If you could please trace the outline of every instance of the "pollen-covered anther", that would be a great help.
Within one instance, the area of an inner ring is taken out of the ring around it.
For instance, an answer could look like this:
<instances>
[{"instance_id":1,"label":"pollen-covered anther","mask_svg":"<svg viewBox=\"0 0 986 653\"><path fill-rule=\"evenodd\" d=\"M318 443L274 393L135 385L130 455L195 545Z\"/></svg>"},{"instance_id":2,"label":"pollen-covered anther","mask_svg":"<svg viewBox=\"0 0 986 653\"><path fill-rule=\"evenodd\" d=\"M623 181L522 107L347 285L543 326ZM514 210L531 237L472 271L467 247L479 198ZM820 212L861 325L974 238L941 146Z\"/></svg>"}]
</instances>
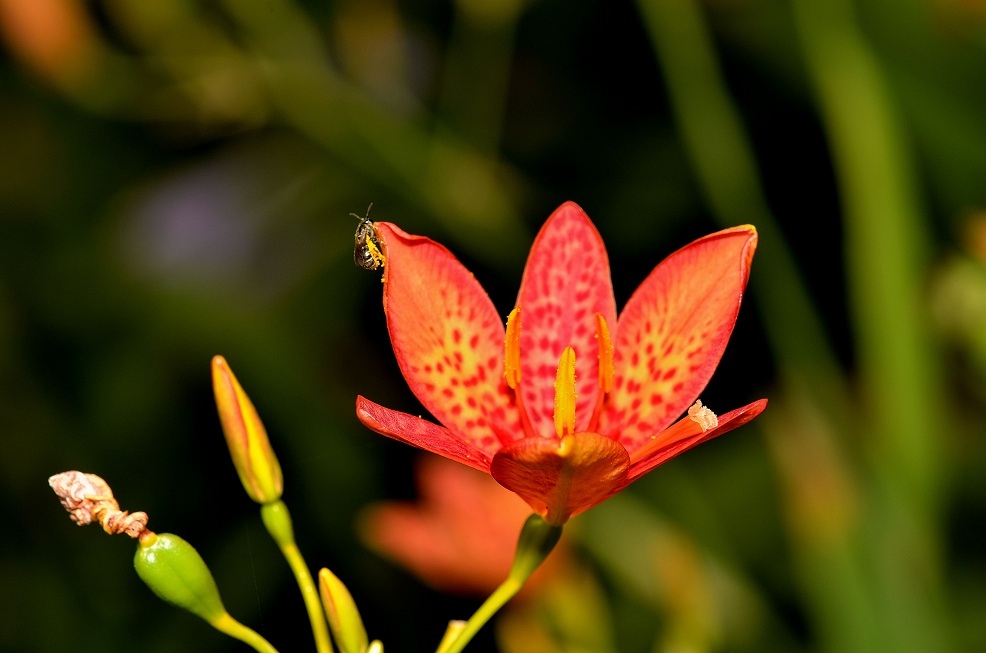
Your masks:
<instances>
[{"instance_id":1,"label":"pollen-covered anther","mask_svg":"<svg viewBox=\"0 0 986 653\"><path fill-rule=\"evenodd\" d=\"M504 363L504 378L507 386L514 390L518 388L521 378L520 339L521 320L520 315L520 307L515 307L508 315L505 334Z\"/></svg>"},{"instance_id":2,"label":"pollen-covered anther","mask_svg":"<svg viewBox=\"0 0 986 653\"><path fill-rule=\"evenodd\" d=\"M520 386L522 374L520 342L521 320L521 308L518 306L513 309L508 316L505 332L504 355L504 381L509 388L514 391L514 399L520 419L522 429L526 437L534 436L534 430L524 405L523 394L520 390Z\"/></svg>"},{"instance_id":3,"label":"pollen-covered anther","mask_svg":"<svg viewBox=\"0 0 986 653\"><path fill-rule=\"evenodd\" d=\"M707 407L703 406L700 400L696 400L695 404L690 407L688 411L688 417L700 426L703 432L705 432L718 426L718 419L714 412Z\"/></svg>"},{"instance_id":4,"label":"pollen-covered anther","mask_svg":"<svg viewBox=\"0 0 986 653\"><path fill-rule=\"evenodd\" d=\"M646 444L631 453L631 463L645 459L659 450L692 437L705 433L718 426L718 419L714 412L697 400L689 409L685 416L663 431L652 436Z\"/></svg>"}]
</instances>

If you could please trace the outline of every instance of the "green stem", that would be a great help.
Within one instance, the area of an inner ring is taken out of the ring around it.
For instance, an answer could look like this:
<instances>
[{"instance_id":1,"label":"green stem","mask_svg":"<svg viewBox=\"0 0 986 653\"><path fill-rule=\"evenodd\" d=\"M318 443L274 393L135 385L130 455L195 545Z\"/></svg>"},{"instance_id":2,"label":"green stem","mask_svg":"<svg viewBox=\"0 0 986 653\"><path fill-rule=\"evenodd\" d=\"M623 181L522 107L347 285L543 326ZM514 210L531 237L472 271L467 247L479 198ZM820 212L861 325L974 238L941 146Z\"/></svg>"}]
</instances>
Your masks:
<instances>
[{"instance_id":1,"label":"green stem","mask_svg":"<svg viewBox=\"0 0 986 653\"><path fill-rule=\"evenodd\" d=\"M486 2L477 3L472 0L461 0L452 4L456 9L445 59L446 63L437 114L448 128L483 155L494 157L499 147L513 52L514 37L518 18L526 4L520 1ZM484 82L478 85L473 82L480 77Z\"/></svg>"},{"instance_id":2,"label":"green stem","mask_svg":"<svg viewBox=\"0 0 986 653\"><path fill-rule=\"evenodd\" d=\"M282 500L261 505L261 513L265 526L281 550L298 583L309 617L318 653L332 653L333 649L330 639L326 621L316 584L295 542L291 517L287 507Z\"/></svg>"},{"instance_id":3,"label":"green stem","mask_svg":"<svg viewBox=\"0 0 986 653\"><path fill-rule=\"evenodd\" d=\"M940 537L946 473L942 445L950 434L940 416L948 412L939 354L930 330L923 288L930 257L927 244L932 240L903 121L894 102L894 94L876 49L869 43L856 12L856 3L849 0L794 0L794 22L831 146L843 202L848 282L857 347L859 386L868 408L863 427L870 447L867 462L873 473L870 514L865 521L872 559L880 561L876 582L885 638L881 649L904 652L949 649L950 614L944 600L943 547Z\"/></svg>"},{"instance_id":4,"label":"green stem","mask_svg":"<svg viewBox=\"0 0 986 653\"><path fill-rule=\"evenodd\" d=\"M938 363L922 305L922 288L931 238L917 188L912 158L881 64L857 25L853 3L843 0L824 2L800 0L793 3L796 25L806 56L807 70L815 86L843 198L848 277L858 349L860 376L871 407L873 437L880 449L876 458L888 466L895 485L908 494L908 500L933 520L941 500L941 443L945 438L939 426L943 392L937 385Z\"/></svg>"},{"instance_id":5,"label":"green stem","mask_svg":"<svg viewBox=\"0 0 986 653\"><path fill-rule=\"evenodd\" d=\"M530 576L540 565L555 546L562 533L562 526L549 524L540 515L535 514L528 518L522 529L513 564L507 579L494 591L459 631L459 624L453 626L460 632L455 636L442 641L437 653L460 653L480 629L514 596L518 593Z\"/></svg>"},{"instance_id":6,"label":"green stem","mask_svg":"<svg viewBox=\"0 0 986 653\"><path fill-rule=\"evenodd\" d=\"M214 628L227 635L241 641L260 653L278 653L277 649L255 631L237 621L227 613L210 623Z\"/></svg>"}]
</instances>

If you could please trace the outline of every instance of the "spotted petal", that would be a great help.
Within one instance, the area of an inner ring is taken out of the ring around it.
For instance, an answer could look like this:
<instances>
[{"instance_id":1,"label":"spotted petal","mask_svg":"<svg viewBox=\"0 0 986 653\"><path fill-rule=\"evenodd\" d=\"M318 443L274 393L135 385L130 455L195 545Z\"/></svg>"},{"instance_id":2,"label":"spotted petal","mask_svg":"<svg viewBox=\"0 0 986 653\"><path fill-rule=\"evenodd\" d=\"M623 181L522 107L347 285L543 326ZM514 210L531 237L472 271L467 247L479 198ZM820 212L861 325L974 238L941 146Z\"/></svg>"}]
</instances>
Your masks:
<instances>
[{"instance_id":1,"label":"spotted petal","mask_svg":"<svg viewBox=\"0 0 986 653\"><path fill-rule=\"evenodd\" d=\"M499 483L520 496L551 524L562 524L571 517L608 498L628 484L629 457L625 449L614 441L597 433L585 432L567 436L561 439L533 437L515 442L500 450L493 458L490 472Z\"/></svg>"},{"instance_id":2,"label":"spotted petal","mask_svg":"<svg viewBox=\"0 0 986 653\"><path fill-rule=\"evenodd\" d=\"M489 474L490 466L490 458L486 453L447 429L420 418L401 412L388 409L358 395L356 403L357 416L363 424L380 434L464 464Z\"/></svg>"},{"instance_id":3,"label":"spotted petal","mask_svg":"<svg viewBox=\"0 0 986 653\"><path fill-rule=\"evenodd\" d=\"M736 320L757 241L755 228L749 225L724 230L692 242L662 261L634 293L619 317L614 356L614 391L600 424L600 431L615 436L630 451L634 451L649 437L663 430L692 404L709 381L722 355Z\"/></svg>"},{"instance_id":4,"label":"spotted petal","mask_svg":"<svg viewBox=\"0 0 986 653\"><path fill-rule=\"evenodd\" d=\"M536 434L554 438L554 383L560 356L565 347L571 345L576 353L577 377L576 432L587 429L598 395L598 346L595 336L596 330L595 313L601 314L609 325L616 325L616 310L607 254L601 237L582 209L572 202L565 202L549 217L534 242L527 262L517 303L521 308L521 337L520 346L522 370L521 385L523 401Z\"/></svg>"},{"instance_id":5,"label":"spotted petal","mask_svg":"<svg viewBox=\"0 0 986 653\"><path fill-rule=\"evenodd\" d=\"M512 407L513 400L503 380L504 324L488 296L474 277L447 249L428 238L410 235L390 223L375 223L386 257L384 284L384 304L390 336L399 366L413 393L438 421L482 451L495 451L500 442L498 436L518 432L516 412Z\"/></svg>"}]
</instances>

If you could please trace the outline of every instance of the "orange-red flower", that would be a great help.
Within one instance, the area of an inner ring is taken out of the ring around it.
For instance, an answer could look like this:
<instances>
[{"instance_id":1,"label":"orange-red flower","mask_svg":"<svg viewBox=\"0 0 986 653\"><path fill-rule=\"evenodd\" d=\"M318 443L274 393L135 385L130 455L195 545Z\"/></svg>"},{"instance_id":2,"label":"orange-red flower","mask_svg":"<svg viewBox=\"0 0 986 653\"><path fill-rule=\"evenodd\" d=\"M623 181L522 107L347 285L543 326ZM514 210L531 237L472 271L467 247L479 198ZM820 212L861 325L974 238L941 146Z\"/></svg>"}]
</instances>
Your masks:
<instances>
[{"instance_id":1,"label":"orange-red flower","mask_svg":"<svg viewBox=\"0 0 986 653\"><path fill-rule=\"evenodd\" d=\"M358 419L377 432L491 474L500 484L519 495L551 524L558 524L615 494L662 463L699 444L752 420L767 406L763 399L718 417L696 400L719 363L737 316L758 237L752 225L726 229L692 242L660 263L633 294L617 320L607 254L599 233L576 203L567 202L550 215L531 248L516 306L504 326L492 302L470 272L444 247L426 237L411 235L388 223L375 223L385 258L384 304L391 341L401 370L413 393L443 426L357 398Z\"/></svg>"}]
</instances>

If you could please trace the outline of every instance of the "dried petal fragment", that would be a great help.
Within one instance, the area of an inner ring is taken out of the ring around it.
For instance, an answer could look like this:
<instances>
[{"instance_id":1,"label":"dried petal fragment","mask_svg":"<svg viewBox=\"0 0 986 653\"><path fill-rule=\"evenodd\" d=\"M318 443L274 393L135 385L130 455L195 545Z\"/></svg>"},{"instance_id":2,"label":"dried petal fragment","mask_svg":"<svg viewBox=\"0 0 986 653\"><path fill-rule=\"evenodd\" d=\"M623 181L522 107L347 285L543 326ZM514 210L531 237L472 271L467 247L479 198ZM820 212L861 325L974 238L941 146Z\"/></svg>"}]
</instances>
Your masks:
<instances>
[{"instance_id":1,"label":"dried petal fragment","mask_svg":"<svg viewBox=\"0 0 986 653\"><path fill-rule=\"evenodd\" d=\"M148 515L143 512L130 513L121 511L109 485L99 476L78 471L68 471L49 477L49 484L58 497L63 506L70 514L70 518L81 526L97 521L108 534L125 534L132 538L137 538L150 533L147 529Z\"/></svg>"}]
</instances>

